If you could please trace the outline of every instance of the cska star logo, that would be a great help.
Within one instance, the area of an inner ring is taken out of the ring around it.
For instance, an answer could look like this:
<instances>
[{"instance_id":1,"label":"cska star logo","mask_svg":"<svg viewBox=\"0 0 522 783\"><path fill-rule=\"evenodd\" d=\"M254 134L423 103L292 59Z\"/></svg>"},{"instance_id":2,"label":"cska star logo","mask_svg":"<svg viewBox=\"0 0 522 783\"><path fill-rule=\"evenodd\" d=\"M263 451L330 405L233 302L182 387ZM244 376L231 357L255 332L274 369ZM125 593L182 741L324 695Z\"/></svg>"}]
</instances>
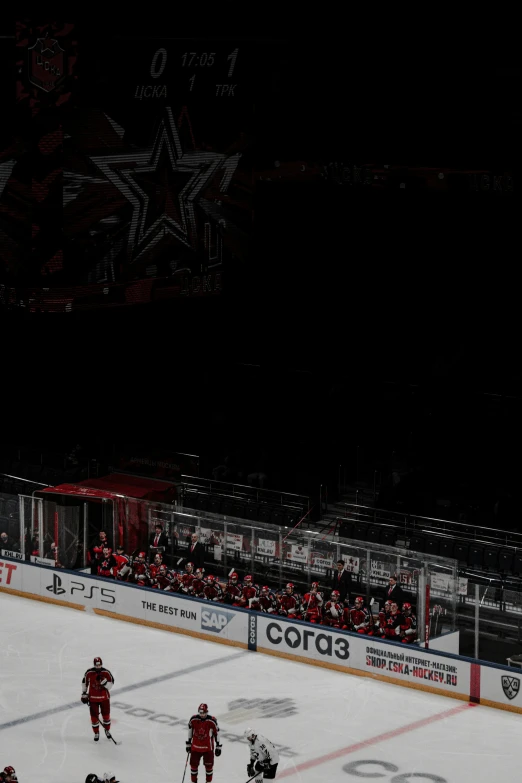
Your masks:
<instances>
[{"instance_id":1,"label":"cska star logo","mask_svg":"<svg viewBox=\"0 0 522 783\"><path fill-rule=\"evenodd\" d=\"M505 694L509 700L513 700L518 694L520 689L520 680L515 677L506 676L502 676L502 687Z\"/></svg>"},{"instance_id":2,"label":"cska star logo","mask_svg":"<svg viewBox=\"0 0 522 783\"><path fill-rule=\"evenodd\" d=\"M28 53L28 73L30 83L38 87L46 92L50 92L60 84L64 77L65 70L64 51L56 39L50 39L38 38L34 46L29 48Z\"/></svg>"}]
</instances>

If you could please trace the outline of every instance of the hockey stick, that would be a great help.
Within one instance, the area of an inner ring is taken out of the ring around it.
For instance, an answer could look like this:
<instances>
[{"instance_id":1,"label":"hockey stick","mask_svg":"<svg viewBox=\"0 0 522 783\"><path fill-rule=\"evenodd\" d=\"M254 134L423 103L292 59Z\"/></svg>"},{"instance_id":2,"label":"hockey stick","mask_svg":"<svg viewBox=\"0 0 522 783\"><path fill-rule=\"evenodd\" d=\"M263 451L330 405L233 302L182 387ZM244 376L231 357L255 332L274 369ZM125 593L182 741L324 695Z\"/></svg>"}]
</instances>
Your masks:
<instances>
[{"instance_id":1,"label":"hockey stick","mask_svg":"<svg viewBox=\"0 0 522 783\"><path fill-rule=\"evenodd\" d=\"M106 738L112 740L115 745L120 745L122 744L121 741L116 741L109 730L105 729Z\"/></svg>"},{"instance_id":2,"label":"hockey stick","mask_svg":"<svg viewBox=\"0 0 522 783\"><path fill-rule=\"evenodd\" d=\"M184 771L182 781L182 783L184 783L185 776L188 762L190 754L190 750L187 754L186 762Z\"/></svg>"}]
</instances>

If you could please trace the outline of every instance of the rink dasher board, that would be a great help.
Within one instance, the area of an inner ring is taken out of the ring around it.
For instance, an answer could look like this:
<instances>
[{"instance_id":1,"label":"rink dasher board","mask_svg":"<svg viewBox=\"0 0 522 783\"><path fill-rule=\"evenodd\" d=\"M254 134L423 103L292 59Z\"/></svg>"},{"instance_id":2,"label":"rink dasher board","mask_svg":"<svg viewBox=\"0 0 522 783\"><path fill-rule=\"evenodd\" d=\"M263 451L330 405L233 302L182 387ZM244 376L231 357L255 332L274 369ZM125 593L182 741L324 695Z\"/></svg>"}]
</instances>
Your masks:
<instances>
[{"instance_id":1,"label":"rink dasher board","mask_svg":"<svg viewBox=\"0 0 522 783\"><path fill-rule=\"evenodd\" d=\"M263 614L157 590L114 581L78 572L52 568L2 557L0 561L0 591L84 611L89 610L107 617L165 630L356 675L522 714L522 686L520 669L390 641L385 642L366 636L275 616Z\"/></svg>"}]
</instances>

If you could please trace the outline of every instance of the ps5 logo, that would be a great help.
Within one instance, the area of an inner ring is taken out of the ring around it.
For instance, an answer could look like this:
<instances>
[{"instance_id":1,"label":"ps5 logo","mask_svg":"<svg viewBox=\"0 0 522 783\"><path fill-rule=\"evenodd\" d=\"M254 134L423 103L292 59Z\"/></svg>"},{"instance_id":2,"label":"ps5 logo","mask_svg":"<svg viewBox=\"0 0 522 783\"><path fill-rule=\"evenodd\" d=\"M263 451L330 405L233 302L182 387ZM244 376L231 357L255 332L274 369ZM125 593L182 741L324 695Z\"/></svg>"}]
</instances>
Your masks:
<instances>
[{"instance_id":1,"label":"ps5 logo","mask_svg":"<svg viewBox=\"0 0 522 783\"><path fill-rule=\"evenodd\" d=\"M54 574L53 577L53 584L46 587L46 590L51 591L56 595L64 594L67 591L61 587L62 583L61 579L58 575Z\"/></svg>"},{"instance_id":2,"label":"ps5 logo","mask_svg":"<svg viewBox=\"0 0 522 783\"><path fill-rule=\"evenodd\" d=\"M91 585L87 593L85 584L77 581L71 580L71 585L70 594L72 595L76 592L80 592L85 600L92 600L96 590L100 590L100 601L104 603L114 604L116 602L115 591L109 588L101 588L97 585ZM55 595L62 595L67 592L62 586L62 578L58 575L53 573L53 583L45 588Z\"/></svg>"}]
</instances>

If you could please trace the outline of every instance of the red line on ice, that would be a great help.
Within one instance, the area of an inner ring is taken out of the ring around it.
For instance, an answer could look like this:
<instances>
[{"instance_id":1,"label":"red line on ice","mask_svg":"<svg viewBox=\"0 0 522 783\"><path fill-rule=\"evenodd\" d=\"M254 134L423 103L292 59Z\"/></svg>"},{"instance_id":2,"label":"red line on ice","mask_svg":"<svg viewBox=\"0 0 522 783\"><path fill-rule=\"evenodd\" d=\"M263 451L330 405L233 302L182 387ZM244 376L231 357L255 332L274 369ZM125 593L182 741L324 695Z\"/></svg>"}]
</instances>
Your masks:
<instances>
[{"instance_id":1,"label":"red line on ice","mask_svg":"<svg viewBox=\"0 0 522 783\"><path fill-rule=\"evenodd\" d=\"M401 735L429 725L461 713L472 707L478 706L475 704L467 703L409 724L402 726L368 739L364 740L302 763L297 765L292 768L288 768L277 775L278 779L290 776L317 766L384 741L395 738Z\"/></svg>"}]
</instances>

